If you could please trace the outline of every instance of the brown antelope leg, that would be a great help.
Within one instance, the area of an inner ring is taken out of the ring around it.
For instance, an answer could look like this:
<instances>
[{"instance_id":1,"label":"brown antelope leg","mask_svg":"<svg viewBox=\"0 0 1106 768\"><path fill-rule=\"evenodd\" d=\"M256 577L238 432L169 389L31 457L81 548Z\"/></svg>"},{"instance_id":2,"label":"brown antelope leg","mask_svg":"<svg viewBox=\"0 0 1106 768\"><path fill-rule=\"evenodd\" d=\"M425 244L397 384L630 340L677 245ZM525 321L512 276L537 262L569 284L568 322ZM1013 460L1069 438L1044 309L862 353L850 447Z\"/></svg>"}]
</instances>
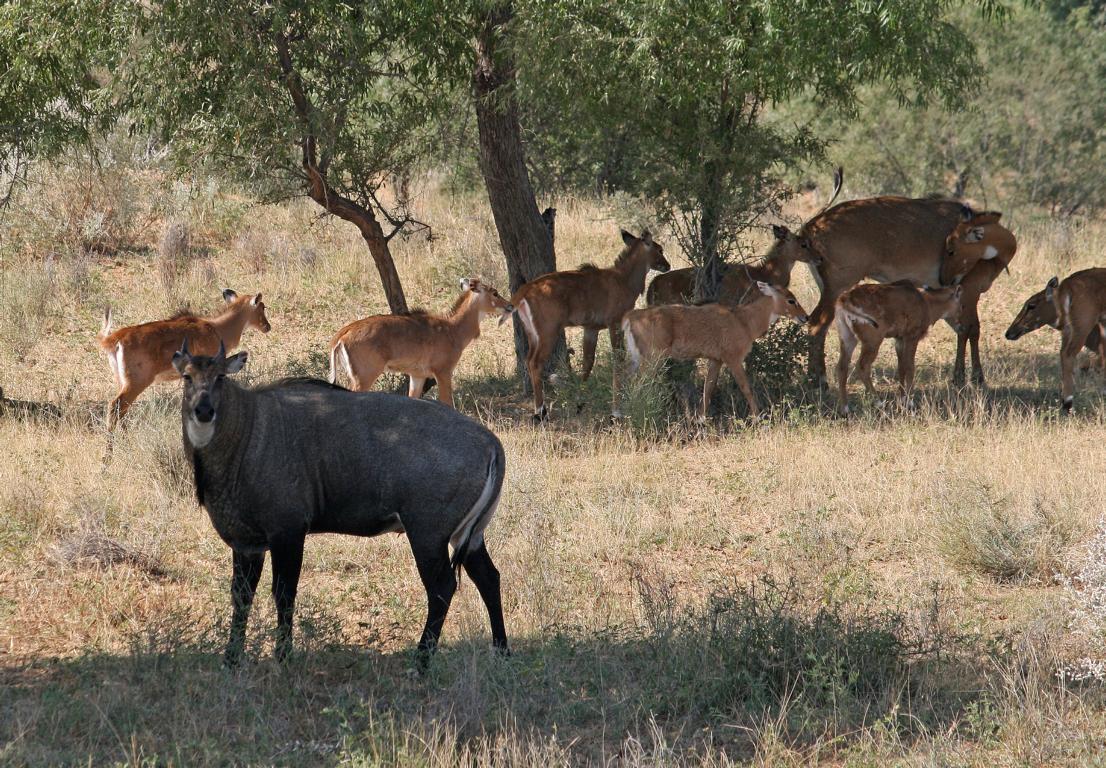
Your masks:
<instances>
[{"instance_id":1,"label":"brown antelope leg","mask_svg":"<svg viewBox=\"0 0 1106 768\"><path fill-rule=\"evenodd\" d=\"M980 327L978 323L974 323L970 328L968 332L968 341L970 345L972 369L974 383L980 387L985 387L985 378L982 366L979 349Z\"/></svg>"},{"instance_id":2,"label":"brown antelope leg","mask_svg":"<svg viewBox=\"0 0 1106 768\"><path fill-rule=\"evenodd\" d=\"M544 403L544 395L542 374L545 363L552 352L552 344L542 339L537 345L531 346L527 359L527 366L533 392L534 406L534 420L543 420L547 412Z\"/></svg>"},{"instance_id":3,"label":"brown antelope leg","mask_svg":"<svg viewBox=\"0 0 1106 768\"><path fill-rule=\"evenodd\" d=\"M1062 408L1064 412L1071 412L1074 396L1074 361L1090 329L1081 326L1077 327L1070 320L1062 327L1062 340L1060 354L1062 385Z\"/></svg>"},{"instance_id":4,"label":"brown antelope leg","mask_svg":"<svg viewBox=\"0 0 1106 768\"><path fill-rule=\"evenodd\" d=\"M757 418L760 413L758 402L750 386L744 366L744 358L727 360L726 364L730 369L732 374L748 404L751 418Z\"/></svg>"},{"instance_id":5,"label":"brown antelope leg","mask_svg":"<svg viewBox=\"0 0 1106 768\"><path fill-rule=\"evenodd\" d=\"M848 371L857 341L854 336L847 340L844 335L840 335L840 354L837 369L838 399L838 407L841 413L849 414L847 386Z\"/></svg>"},{"instance_id":6,"label":"brown antelope leg","mask_svg":"<svg viewBox=\"0 0 1106 768\"><path fill-rule=\"evenodd\" d=\"M599 329L589 328L585 328L583 332L583 355L581 373L581 378L586 381L589 377L594 365Z\"/></svg>"},{"instance_id":7,"label":"brown antelope leg","mask_svg":"<svg viewBox=\"0 0 1106 768\"><path fill-rule=\"evenodd\" d=\"M915 360L918 340L896 339L897 369L897 375L900 397L904 403L907 403L913 388L913 383L915 372Z\"/></svg>"},{"instance_id":8,"label":"brown antelope leg","mask_svg":"<svg viewBox=\"0 0 1106 768\"><path fill-rule=\"evenodd\" d=\"M621 383L620 376L624 356L622 352L624 346L621 331L617 323L608 328L610 338L611 348L612 382L612 415L620 416L619 399Z\"/></svg>"},{"instance_id":9,"label":"brown antelope leg","mask_svg":"<svg viewBox=\"0 0 1106 768\"><path fill-rule=\"evenodd\" d=\"M435 376L437 380L439 393L438 397L439 401L452 408L454 407L452 388L452 371L444 371L442 372L435 372Z\"/></svg>"},{"instance_id":10,"label":"brown antelope leg","mask_svg":"<svg viewBox=\"0 0 1106 768\"><path fill-rule=\"evenodd\" d=\"M152 381L144 381L136 382L131 378L109 405L108 410L108 431L114 430L124 417L131 406L139 396L149 385Z\"/></svg>"},{"instance_id":11,"label":"brown antelope leg","mask_svg":"<svg viewBox=\"0 0 1106 768\"><path fill-rule=\"evenodd\" d=\"M721 360L710 359L708 361L705 375L702 401L700 413L700 420L706 421L708 413L711 399L714 392L721 368Z\"/></svg>"},{"instance_id":12,"label":"brown antelope leg","mask_svg":"<svg viewBox=\"0 0 1106 768\"><path fill-rule=\"evenodd\" d=\"M879 351L879 343L871 344L864 341L860 341L861 350L855 371L856 376L860 378L864 385L866 390L869 395L875 395L876 391L872 379L872 367Z\"/></svg>"},{"instance_id":13,"label":"brown antelope leg","mask_svg":"<svg viewBox=\"0 0 1106 768\"><path fill-rule=\"evenodd\" d=\"M823 290L818 304L810 315L810 334L808 366L808 376L821 388L827 385L825 358L825 342L829 327L835 316L835 303L838 296L842 291L832 290L827 285Z\"/></svg>"},{"instance_id":14,"label":"brown antelope leg","mask_svg":"<svg viewBox=\"0 0 1106 768\"><path fill-rule=\"evenodd\" d=\"M417 399L421 398L425 382L425 377L417 377L413 375L409 375L409 380L408 397Z\"/></svg>"},{"instance_id":15,"label":"brown antelope leg","mask_svg":"<svg viewBox=\"0 0 1106 768\"><path fill-rule=\"evenodd\" d=\"M953 385L959 387L964 386L966 379L966 357L969 333L957 331L957 345L953 375Z\"/></svg>"}]
</instances>

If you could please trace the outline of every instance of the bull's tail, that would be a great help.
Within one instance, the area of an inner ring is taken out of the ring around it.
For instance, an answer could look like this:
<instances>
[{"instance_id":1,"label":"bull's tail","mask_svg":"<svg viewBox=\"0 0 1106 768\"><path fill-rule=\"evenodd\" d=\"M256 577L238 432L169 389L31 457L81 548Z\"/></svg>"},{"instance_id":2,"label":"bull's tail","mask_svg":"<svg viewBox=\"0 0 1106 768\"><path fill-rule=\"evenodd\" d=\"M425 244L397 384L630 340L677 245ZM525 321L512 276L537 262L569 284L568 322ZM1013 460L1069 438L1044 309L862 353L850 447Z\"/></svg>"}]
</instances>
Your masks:
<instances>
[{"instance_id":1,"label":"bull's tail","mask_svg":"<svg viewBox=\"0 0 1106 768\"><path fill-rule=\"evenodd\" d=\"M496 450L489 463L485 483L480 495L450 537L450 543L453 549L450 565L456 571L459 582L461 568L468 556L483 544L483 534L497 507L501 493L503 477L503 449L497 445Z\"/></svg>"}]
</instances>

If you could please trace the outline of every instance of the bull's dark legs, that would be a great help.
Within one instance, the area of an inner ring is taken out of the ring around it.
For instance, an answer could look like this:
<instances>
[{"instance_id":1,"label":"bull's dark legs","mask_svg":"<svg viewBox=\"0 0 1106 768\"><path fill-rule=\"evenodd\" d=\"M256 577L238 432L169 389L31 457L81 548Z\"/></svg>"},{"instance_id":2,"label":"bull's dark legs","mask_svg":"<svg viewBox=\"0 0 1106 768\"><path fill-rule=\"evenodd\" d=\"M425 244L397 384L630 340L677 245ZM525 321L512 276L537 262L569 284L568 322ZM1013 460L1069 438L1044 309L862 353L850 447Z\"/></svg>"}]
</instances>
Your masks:
<instances>
[{"instance_id":1,"label":"bull's dark legs","mask_svg":"<svg viewBox=\"0 0 1106 768\"><path fill-rule=\"evenodd\" d=\"M448 547L443 543L440 547L430 552L415 550L416 564L427 595L427 620L418 645L419 665L425 668L429 661L430 656L435 650L457 585L455 573L450 565Z\"/></svg>"},{"instance_id":2,"label":"bull's dark legs","mask_svg":"<svg viewBox=\"0 0 1106 768\"><path fill-rule=\"evenodd\" d=\"M488 611L494 647L509 655L502 608L500 582L500 574L494 565L483 542L478 549L468 554L464 562L464 568L475 585Z\"/></svg>"},{"instance_id":3,"label":"bull's dark legs","mask_svg":"<svg viewBox=\"0 0 1106 768\"><path fill-rule=\"evenodd\" d=\"M265 554L248 554L232 551L233 571L231 586L233 611L229 638L224 657L224 663L228 666L236 666L242 658L247 620L263 568Z\"/></svg>"},{"instance_id":4,"label":"bull's dark legs","mask_svg":"<svg viewBox=\"0 0 1106 768\"><path fill-rule=\"evenodd\" d=\"M303 558L304 538L300 536L271 542L270 547L273 571L273 595L276 606L278 620L275 653L278 661L285 661L292 650L292 628L294 607Z\"/></svg>"}]
</instances>

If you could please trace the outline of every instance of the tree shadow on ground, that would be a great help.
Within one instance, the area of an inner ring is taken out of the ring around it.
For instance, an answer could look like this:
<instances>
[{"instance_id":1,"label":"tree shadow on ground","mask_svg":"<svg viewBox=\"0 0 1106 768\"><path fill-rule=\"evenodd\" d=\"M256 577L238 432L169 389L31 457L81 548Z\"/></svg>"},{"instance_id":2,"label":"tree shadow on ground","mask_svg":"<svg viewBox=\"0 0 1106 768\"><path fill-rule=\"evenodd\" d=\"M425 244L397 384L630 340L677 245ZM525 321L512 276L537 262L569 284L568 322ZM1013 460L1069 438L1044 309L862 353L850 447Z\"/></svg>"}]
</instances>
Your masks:
<instances>
[{"instance_id":1,"label":"tree shadow on ground","mask_svg":"<svg viewBox=\"0 0 1106 768\"><path fill-rule=\"evenodd\" d=\"M1 668L3 757L18 764L148 761L185 763L334 763L362 754L387 764L400 754L453 761L476 745L507 744L527 755L554 743L574 760L596 760L621 753L628 741L677 757L721 753L735 759L753 756L768 722L774 735L796 745L829 741L843 747L877 725L904 744L955 724L980 686L981 673L971 642L947 633L937 607L925 614L876 606L874 599L839 602L809 599L794 587L763 579L720 592L694 608L677 607L663 585L641 583L642 622L635 626L594 629L552 627L540 638L516 638L513 657L503 659L477 638L444 646L425 675L414 673L411 652L383 653L352 644L321 615L300 617L298 653L285 667L273 662L264 637L252 637L251 661L236 671L221 667L221 626L199 630L172 615L150 627L124 652L91 651L76 658L33 660Z\"/></svg>"}]
</instances>

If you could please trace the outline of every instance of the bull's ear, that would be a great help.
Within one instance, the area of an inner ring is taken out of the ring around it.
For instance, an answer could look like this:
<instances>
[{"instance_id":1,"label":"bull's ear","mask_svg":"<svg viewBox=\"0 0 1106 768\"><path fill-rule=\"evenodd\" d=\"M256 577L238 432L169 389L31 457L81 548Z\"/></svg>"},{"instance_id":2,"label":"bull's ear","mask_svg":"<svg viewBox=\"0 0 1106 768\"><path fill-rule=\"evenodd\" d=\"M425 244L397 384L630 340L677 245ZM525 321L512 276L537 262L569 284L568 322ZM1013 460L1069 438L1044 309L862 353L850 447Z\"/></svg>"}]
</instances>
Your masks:
<instances>
[{"instance_id":1,"label":"bull's ear","mask_svg":"<svg viewBox=\"0 0 1106 768\"><path fill-rule=\"evenodd\" d=\"M785 226L776 224L772 226L773 233L776 239L781 241L786 239L790 233L788 228Z\"/></svg>"},{"instance_id":2,"label":"bull's ear","mask_svg":"<svg viewBox=\"0 0 1106 768\"><path fill-rule=\"evenodd\" d=\"M229 375L237 373L243 369L248 359L248 352L242 351L226 359L225 366L225 373Z\"/></svg>"},{"instance_id":3,"label":"bull's ear","mask_svg":"<svg viewBox=\"0 0 1106 768\"><path fill-rule=\"evenodd\" d=\"M629 232L625 230L621 230L621 236L624 242L627 246L631 246L637 242L638 238Z\"/></svg>"},{"instance_id":4,"label":"bull's ear","mask_svg":"<svg viewBox=\"0 0 1106 768\"><path fill-rule=\"evenodd\" d=\"M1052 301L1054 292L1058 285L1058 278L1054 275L1047 283L1045 291L1045 299L1048 301Z\"/></svg>"},{"instance_id":5,"label":"bull's ear","mask_svg":"<svg viewBox=\"0 0 1106 768\"><path fill-rule=\"evenodd\" d=\"M226 303L231 303L237 299L237 293L231 289L227 288L223 290L222 295Z\"/></svg>"},{"instance_id":6,"label":"bull's ear","mask_svg":"<svg viewBox=\"0 0 1106 768\"><path fill-rule=\"evenodd\" d=\"M653 242L651 231L645 228L642 233L640 239L647 244L651 245Z\"/></svg>"}]
</instances>

